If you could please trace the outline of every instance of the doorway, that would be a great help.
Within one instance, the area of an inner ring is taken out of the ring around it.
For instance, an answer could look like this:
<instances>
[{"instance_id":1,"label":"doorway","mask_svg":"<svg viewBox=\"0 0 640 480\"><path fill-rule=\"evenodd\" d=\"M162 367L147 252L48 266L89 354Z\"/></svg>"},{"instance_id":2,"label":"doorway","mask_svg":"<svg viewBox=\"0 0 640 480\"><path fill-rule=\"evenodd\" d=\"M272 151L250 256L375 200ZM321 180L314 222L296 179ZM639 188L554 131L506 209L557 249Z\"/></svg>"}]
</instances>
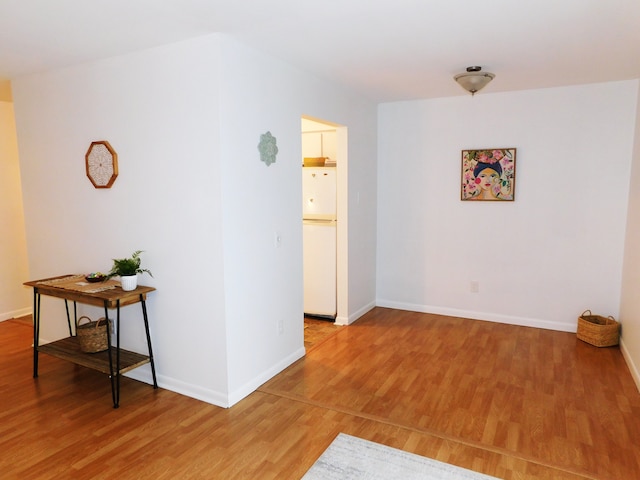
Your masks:
<instances>
[{"instance_id":1,"label":"doorway","mask_svg":"<svg viewBox=\"0 0 640 480\"><path fill-rule=\"evenodd\" d=\"M301 122L302 150L301 165L304 169L304 158L325 159L323 167L334 171L336 184L335 231L335 300L336 309L335 325L348 325L348 240L347 177L347 127L309 116L302 116Z\"/></svg>"}]
</instances>

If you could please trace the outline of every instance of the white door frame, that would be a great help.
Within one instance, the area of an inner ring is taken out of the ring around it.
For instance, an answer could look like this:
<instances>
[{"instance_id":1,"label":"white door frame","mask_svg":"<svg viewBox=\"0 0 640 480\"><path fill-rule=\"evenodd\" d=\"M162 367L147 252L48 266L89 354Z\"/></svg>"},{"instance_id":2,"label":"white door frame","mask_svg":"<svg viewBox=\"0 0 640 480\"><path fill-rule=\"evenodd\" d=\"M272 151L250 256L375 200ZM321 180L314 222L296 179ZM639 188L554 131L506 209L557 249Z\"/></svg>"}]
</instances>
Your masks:
<instances>
[{"instance_id":1,"label":"white door frame","mask_svg":"<svg viewBox=\"0 0 640 480\"><path fill-rule=\"evenodd\" d=\"M334 323L341 325L347 325L349 316L348 299L348 127L309 116L303 115L302 119L318 123L336 132L337 141L336 150L337 208L337 240L336 244L337 250L337 274L336 285L337 315Z\"/></svg>"}]
</instances>

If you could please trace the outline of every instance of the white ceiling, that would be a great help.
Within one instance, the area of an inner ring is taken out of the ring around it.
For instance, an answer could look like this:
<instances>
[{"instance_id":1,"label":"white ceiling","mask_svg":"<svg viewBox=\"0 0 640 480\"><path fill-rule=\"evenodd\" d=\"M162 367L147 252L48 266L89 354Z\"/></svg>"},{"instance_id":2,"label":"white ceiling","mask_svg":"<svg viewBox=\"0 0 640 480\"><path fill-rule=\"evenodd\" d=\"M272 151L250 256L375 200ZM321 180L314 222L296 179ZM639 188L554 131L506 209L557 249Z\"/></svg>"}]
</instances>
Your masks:
<instances>
[{"instance_id":1,"label":"white ceiling","mask_svg":"<svg viewBox=\"0 0 640 480\"><path fill-rule=\"evenodd\" d=\"M640 78L640 0L243 0L0 0L0 79L11 79L22 75L76 64L215 32L227 33L246 43L308 71L354 88L378 102L461 95L466 94L451 78L472 64L496 74L496 79L482 92L496 92Z\"/></svg>"}]
</instances>

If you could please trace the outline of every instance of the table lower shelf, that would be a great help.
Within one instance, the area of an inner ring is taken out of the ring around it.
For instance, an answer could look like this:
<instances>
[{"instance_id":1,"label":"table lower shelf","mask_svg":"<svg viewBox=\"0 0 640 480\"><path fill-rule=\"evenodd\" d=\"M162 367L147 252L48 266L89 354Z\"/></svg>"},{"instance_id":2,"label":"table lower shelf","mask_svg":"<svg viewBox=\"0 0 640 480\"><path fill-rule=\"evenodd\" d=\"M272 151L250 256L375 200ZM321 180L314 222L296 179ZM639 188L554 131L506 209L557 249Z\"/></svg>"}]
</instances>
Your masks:
<instances>
[{"instance_id":1,"label":"table lower shelf","mask_svg":"<svg viewBox=\"0 0 640 480\"><path fill-rule=\"evenodd\" d=\"M38 346L38 352L44 353L106 374L110 374L109 359L109 352L106 350L102 352L92 353L86 353L81 351L77 337L70 337L50 343ZM120 367L119 372L122 374L150 362L149 357L144 355L122 349L120 349ZM116 366L116 357L117 349L113 345L111 348L114 371Z\"/></svg>"}]
</instances>

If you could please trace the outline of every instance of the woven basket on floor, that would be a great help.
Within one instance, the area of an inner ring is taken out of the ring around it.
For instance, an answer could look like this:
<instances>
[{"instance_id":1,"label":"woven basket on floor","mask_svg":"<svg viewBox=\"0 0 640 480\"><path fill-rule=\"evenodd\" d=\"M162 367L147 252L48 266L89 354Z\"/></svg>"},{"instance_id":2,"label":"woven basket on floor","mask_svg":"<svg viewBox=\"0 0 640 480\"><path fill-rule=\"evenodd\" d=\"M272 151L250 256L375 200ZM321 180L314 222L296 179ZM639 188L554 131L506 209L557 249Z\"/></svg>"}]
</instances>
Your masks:
<instances>
[{"instance_id":1,"label":"woven basket on floor","mask_svg":"<svg viewBox=\"0 0 640 480\"><path fill-rule=\"evenodd\" d=\"M596 347L605 347L618 345L619 341L620 324L612 317L605 317L598 315L593 315L590 310L586 310L578 319L577 338Z\"/></svg>"},{"instance_id":2,"label":"woven basket on floor","mask_svg":"<svg viewBox=\"0 0 640 480\"><path fill-rule=\"evenodd\" d=\"M95 353L107 350L108 348L108 332L107 321L104 317L99 319L98 321L92 321L88 316L82 316L77 321L76 328L76 332L81 351L87 353ZM88 320L88 323L80 323L84 319Z\"/></svg>"}]
</instances>

